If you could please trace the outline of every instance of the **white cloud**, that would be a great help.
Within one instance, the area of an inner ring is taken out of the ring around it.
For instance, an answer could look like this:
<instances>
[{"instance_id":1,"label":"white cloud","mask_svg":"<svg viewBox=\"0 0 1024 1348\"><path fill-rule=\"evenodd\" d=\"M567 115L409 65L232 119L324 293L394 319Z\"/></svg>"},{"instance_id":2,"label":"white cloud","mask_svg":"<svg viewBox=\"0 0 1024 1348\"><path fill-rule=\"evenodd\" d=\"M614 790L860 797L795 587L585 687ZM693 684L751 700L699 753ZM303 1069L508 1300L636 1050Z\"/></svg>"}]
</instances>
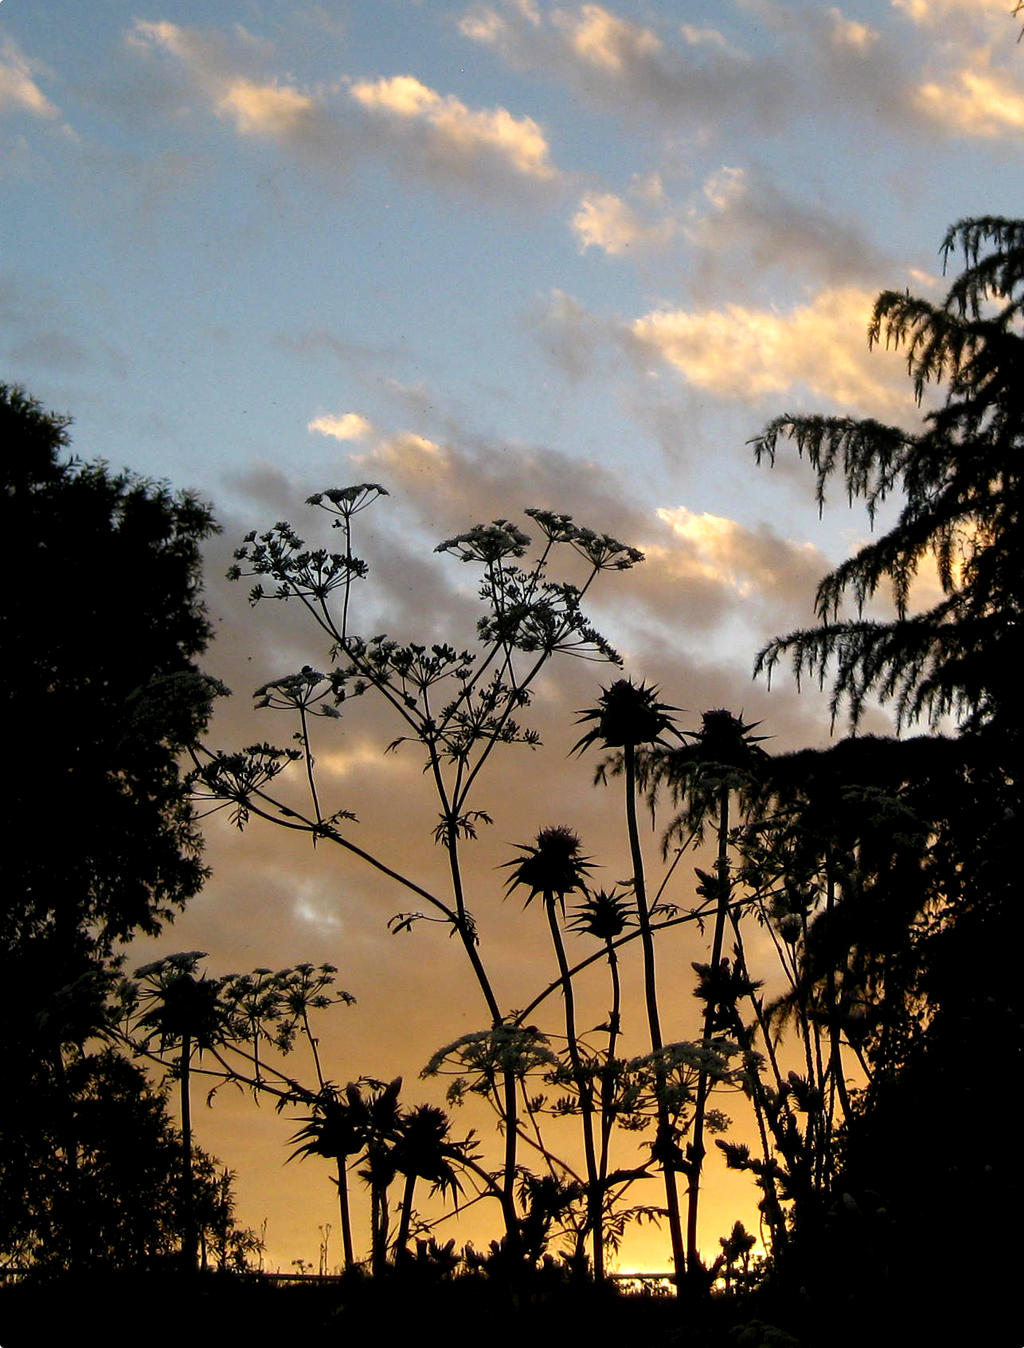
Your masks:
<instances>
[{"instance_id":1,"label":"white cloud","mask_svg":"<svg viewBox=\"0 0 1024 1348\"><path fill-rule=\"evenodd\" d=\"M267 58L266 46L246 35L231 42L220 34L203 32L166 21L135 21L127 36L128 45L143 53L160 53L177 61L202 99L241 136L270 140L306 159L336 171L352 151L399 156L403 169L437 182L466 184L485 193L512 181L548 184L559 179L542 127L530 116L517 116L504 107L470 108L455 96L441 94L410 74L372 80L362 79L306 90L291 82L254 71L254 64ZM347 86L347 98L337 96Z\"/></svg>"},{"instance_id":2,"label":"white cloud","mask_svg":"<svg viewBox=\"0 0 1024 1348\"><path fill-rule=\"evenodd\" d=\"M470 161L483 155L497 158L523 177L547 182L558 176L550 160L550 147L539 124L529 116L517 117L505 108L471 109L453 95L441 95L410 74L372 81L357 81L350 90L351 96L365 110L388 120L394 128L404 124L414 132L426 133L429 148L436 154L453 161Z\"/></svg>"},{"instance_id":3,"label":"white cloud","mask_svg":"<svg viewBox=\"0 0 1024 1348\"><path fill-rule=\"evenodd\" d=\"M685 41L692 46L711 46L730 51L730 45L719 30L711 28L701 28L685 23L680 26L680 32Z\"/></svg>"},{"instance_id":4,"label":"white cloud","mask_svg":"<svg viewBox=\"0 0 1024 1348\"><path fill-rule=\"evenodd\" d=\"M338 150L342 138L341 129L319 99L289 84L271 79L255 79L238 68L264 49L247 36L242 40L243 58L232 55L219 35L207 34L166 21L135 21L127 36L128 45L142 52L161 52L179 61L192 83L220 117L232 123L238 135L269 140L302 151Z\"/></svg>"},{"instance_id":5,"label":"white cloud","mask_svg":"<svg viewBox=\"0 0 1024 1348\"><path fill-rule=\"evenodd\" d=\"M640 347L674 368L694 387L749 403L800 388L847 411L893 415L906 407L905 362L877 350L869 353L865 338L875 292L849 287L823 290L810 302L787 313L732 304L705 310L660 309L635 320L630 331Z\"/></svg>"},{"instance_id":6,"label":"white cloud","mask_svg":"<svg viewBox=\"0 0 1024 1348\"><path fill-rule=\"evenodd\" d=\"M357 413L349 412L340 416L322 415L311 420L307 426L307 430L341 441L357 440L365 438L373 429L369 420Z\"/></svg>"},{"instance_id":7,"label":"white cloud","mask_svg":"<svg viewBox=\"0 0 1024 1348\"><path fill-rule=\"evenodd\" d=\"M653 224L645 224L635 210L621 198L611 193L588 193L581 200L571 224L582 252L590 247L596 247L613 256L620 255L638 247L656 246L666 243L676 231L676 222L667 218Z\"/></svg>"},{"instance_id":8,"label":"white cloud","mask_svg":"<svg viewBox=\"0 0 1024 1348\"><path fill-rule=\"evenodd\" d=\"M508 33L508 26L505 20L492 8L484 6L475 9L462 16L458 23L458 29L462 35L473 41L491 45L495 44Z\"/></svg>"},{"instance_id":9,"label":"white cloud","mask_svg":"<svg viewBox=\"0 0 1024 1348\"><path fill-rule=\"evenodd\" d=\"M34 78L36 67L11 38L5 37L0 44L0 114L9 111L26 112L34 116L50 120L56 119L60 112L42 91Z\"/></svg>"}]
</instances>

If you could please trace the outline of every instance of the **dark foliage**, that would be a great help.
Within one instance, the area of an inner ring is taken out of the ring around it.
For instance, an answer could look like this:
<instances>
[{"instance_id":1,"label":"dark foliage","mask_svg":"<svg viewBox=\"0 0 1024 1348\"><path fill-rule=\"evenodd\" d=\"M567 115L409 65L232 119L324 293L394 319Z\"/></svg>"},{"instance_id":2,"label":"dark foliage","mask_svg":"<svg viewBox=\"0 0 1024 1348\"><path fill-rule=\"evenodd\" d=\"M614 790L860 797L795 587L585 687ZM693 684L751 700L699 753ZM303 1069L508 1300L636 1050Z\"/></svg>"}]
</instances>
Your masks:
<instances>
[{"instance_id":1,"label":"dark foliage","mask_svg":"<svg viewBox=\"0 0 1024 1348\"><path fill-rule=\"evenodd\" d=\"M8 547L12 573L0 604L0 637L8 660L0 694L10 763L0 844L5 861L0 914L0 985L5 990L0 1040L0 1252L10 1258L68 1259L69 1241L85 1263L94 1259L99 1230L123 1253L132 1241L106 1219L83 1219L89 1207L110 1204L118 1182L130 1207L136 1190L154 1196L154 1186L109 1154L91 1170L89 1132L98 1072L113 1073L104 1125L112 1136L138 1128L141 1138L156 1106L143 1092L143 1079L106 1057L83 1057L84 1045L108 1028L108 995L117 972L114 945L139 931L152 934L199 889L205 875L190 795L178 760L205 725L214 687L193 664L211 633L200 599L200 542L216 528L208 508L188 494L172 494L165 486L66 458L68 420L47 413L20 389L0 384L0 529ZM170 1153L158 1149L146 1165L170 1165Z\"/></svg>"},{"instance_id":2,"label":"dark foliage","mask_svg":"<svg viewBox=\"0 0 1024 1348\"><path fill-rule=\"evenodd\" d=\"M87 928L99 951L137 931L154 933L165 918L197 892L204 876L190 800L178 768L178 753L199 734L208 713L211 689L192 661L204 648L211 632L199 598L201 541L215 528L209 509L189 494L172 494L165 486L61 457L68 444L67 420L46 413L19 389L0 385L0 437L6 449L0 473L0 527L16 570L0 604L0 639L8 658L2 693L7 750L19 769L10 775L3 825L5 899L0 912L0 945L7 949L42 938L68 943Z\"/></svg>"},{"instance_id":3,"label":"dark foliage","mask_svg":"<svg viewBox=\"0 0 1024 1348\"><path fill-rule=\"evenodd\" d=\"M777 639L758 658L766 669L788 654L798 672L832 680L833 711L847 710L855 727L869 697L893 703L901 721L954 719L956 736L906 740L851 740L829 751L774 759L761 798L790 829L786 861L790 911L799 918L802 887L828 885L829 904L808 929L794 998L861 1052L868 1079L841 1134L832 1182L796 1203L793 1239L777 1264L774 1289L797 1319L831 1323L830 1342L1019 1341L1014 1289L999 1270L1019 1244L1020 1187L1017 1131L1001 1099L1003 1085L1020 1078L1024 1022L1019 963L1017 828L1020 815L1020 670L1024 563L1022 456L1024 449L1024 222L987 218L959 223L946 235L944 255L962 254L965 266L940 305L887 291L877 303L869 339L905 347L917 398L932 384L944 384L946 397L915 434L861 420L781 417L756 442L758 454L774 457L780 437L792 437L817 474L819 501L836 473L871 513L891 494L903 502L896 525L821 581L818 592L819 627ZM909 585L927 557L935 558L942 596L932 607L913 613ZM843 616L842 602L851 597L859 609L887 582L897 607L891 621ZM886 1324L879 1326L876 1297L887 1303Z\"/></svg>"},{"instance_id":4,"label":"dark foliage","mask_svg":"<svg viewBox=\"0 0 1024 1348\"><path fill-rule=\"evenodd\" d=\"M60 1080L46 1070L36 1074L31 1091L17 1098L6 1094L0 1107L0 1230L5 1258L18 1268L30 1268L37 1278L86 1269L141 1269L157 1266L178 1251L185 1225L181 1140L168 1115L164 1094L151 1088L142 1070L112 1049L80 1055L68 1063ZM217 1173L214 1160L201 1151L195 1158L195 1206L211 1264L235 1267L252 1248L253 1240L233 1225L230 1175Z\"/></svg>"}]
</instances>

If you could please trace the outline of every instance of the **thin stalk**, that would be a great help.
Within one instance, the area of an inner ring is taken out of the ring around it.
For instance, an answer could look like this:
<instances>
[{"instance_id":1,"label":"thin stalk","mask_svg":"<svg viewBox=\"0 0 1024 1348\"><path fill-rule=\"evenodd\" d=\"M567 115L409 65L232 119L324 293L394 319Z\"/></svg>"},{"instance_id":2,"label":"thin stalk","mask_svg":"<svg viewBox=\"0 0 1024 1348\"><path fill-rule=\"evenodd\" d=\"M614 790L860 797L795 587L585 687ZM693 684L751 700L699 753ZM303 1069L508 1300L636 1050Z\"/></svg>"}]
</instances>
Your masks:
<instances>
[{"instance_id":1,"label":"thin stalk","mask_svg":"<svg viewBox=\"0 0 1024 1348\"><path fill-rule=\"evenodd\" d=\"M304 765L317 825L322 827L323 819L316 784L311 751L309 741L307 716L305 705L300 705L299 709ZM314 834L314 845L318 835Z\"/></svg>"},{"instance_id":2,"label":"thin stalk","mask_svg":"<svg viewBox=\"0 0 1024 1348\"><path fill-rule=\"evenodd\" d=\"M335 1182L338 1191L339 1209L343 1249L344 1266L346 1270L351 1269L355 1263L353 1234L352 1233L346 1162L343 1156L335 1157L337 1172ZM305 1004L302 1008L303 1033L311 1049L319 1089L322 1094L326 1085L318 1049L318 1040L312 1033Z\"/></svg>"},{"instance_id":3,"label":"thin stalk","mask_svg":"<svg viewBox=\"0 0 1024 1348\"><path fill-rule=\"evenodd\" d=\"M633 886L637 904L639 931L643 955L645 999L652 1052L654 1056L657 1102L658 1142L664 1149L662 1165L677 1295L681 1294L686 1264L675 1172L671 1159L673 1131L667 1103L666 1075L661 1053L663 1046L657 992L655 956L646 891L643 857L640 841L636 805L636 769L635 746L627 743L624 747L625 799L627 826L633 871Z\"/></svg>"},{"instance_id":4,"label":"thin stalk","mask_svg":"<svg viewBox=\"0 0 1024 1348\"><path fill-rule=\"evenodd\" d=\"M697 1093L692 1130L687 1199L687 1269L695 1278L702 1268L697 1241L700 1182L705 1154L704 1139L704 1120L711 1082L708 1071L703 1066L698 1073ZM729 817L729 788L723 785L719 792L718 848L716 863L716 872L718 893L711 961L712 990L720 969L725 926L729 911L729 874L728 851ZM702 1040L706 1048L712 1039L716 1003L712 991L705 1008Z\"/></svg>"},{"instance_id":5,"label":"thin stalk","mask_svg":"<svg viewBox=\"0 0 1024 1348\"><path fill-rule=\"evenodd\" d=\"M198 1234L196 1226L190 1097L190 1063L192 1047L191 1035L186 1031L182 1036L180 1055L180 1107L182 1127L183 1197L184 1219L182 1241L182 1257L185 1268L190 1272L196 1269L198 1261Z\"/></svg>"},{"instance_id":6,"label":"thin stalk","mask_svg":"<svg viewBox=\"0 0 1024 1348\"><path fill-rule=\"evenodd\" d=\"M765 1195L765 1216L771 1233L773 1253L780 1249L785 1240L785 1220L776 1188L775 1177L770 1168L773 1157L766 1124L771 1117L757 1058L753 1052L754 1030L744 1028L737 1012L736 1018L741 1046L744 1051L744 1063L760 1139L765 1169L762 1183ZM767 1046L777 1088L781 1091L781 1079L774 1051L764 1023L763 1008L752 987L747 996L754 1009L757 1025ZM730 918L735 940L738 962L746 975L745 951L740 925L734 910L730 905Z\"/></svg>"},{"instance_id":7,"label":"thin stalk","mask_svg":"<svg viewBox=\"0 0 1024 1348\"><path fill-rule=\"evenodd\" d=\"M412 1206L417 1176L412 1169L405 1177L398 1232L396 1238L394 1251L396 1265L402 1260L406 1252L411 1222Z\"/></svg>"},{"instance_id":8,"label":"thin stalk","mask_svg":"<svg viewBox=\"0 0 1024 1348\"><path fill-rule=\"evenodd\" d=\"M613 1101L614 1087L613 1065L620 1027L621 983L614 942L606 937L606 952L612 984L612 1006L609 1017L607 1060L601 1082L601 1144L599 1164L599 1176L603 1194L608 1172L608 1163L610 1139L614 1123Z\"/></svg>"},{"instance_id":9,"label":"thin stalk","mask_svg":"<svg viewBox=\"0 0 1024 1348\"><path fill-rule=\"evenodd\" d=\"M594 1139L592 1086L585 1074L579 1048L576 1028L574 991L555 909L556 897L554 893L545 891L543 899L562 982L568 1052L579 1095L582 1118L585 1161L587 1177L587 1223L592 1233L595 1280L600 1283L604 1281L604 1263L602 1206Z\"/></svg>"}]
</instances>

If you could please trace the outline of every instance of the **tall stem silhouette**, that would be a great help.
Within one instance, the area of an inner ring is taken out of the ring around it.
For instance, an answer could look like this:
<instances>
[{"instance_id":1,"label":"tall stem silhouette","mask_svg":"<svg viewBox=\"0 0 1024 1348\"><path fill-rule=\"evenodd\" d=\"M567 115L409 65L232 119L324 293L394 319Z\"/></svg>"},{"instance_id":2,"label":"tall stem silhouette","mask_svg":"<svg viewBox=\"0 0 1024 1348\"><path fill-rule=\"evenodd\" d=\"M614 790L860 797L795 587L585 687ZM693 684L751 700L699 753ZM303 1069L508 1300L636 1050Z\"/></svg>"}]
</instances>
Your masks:
<instances>
[{"instance_id":1,"label":"tall stem silhouette","mask_svg":"<svg viewBox=\"0 0 1024 1348\"><path fill-rule=\"evenodd\" d=\"M643 856L639 834L636 805L636 756L634 743L623 745L625 788L625 806L644 969L645 1002L654 1064L657 1099L657 1129L656 1152L660 1154L664 1180L673 1262L678 1294L681 1290L686 1264L678 1196L672 1157L674 1150L673 1130L667 1102L667 1083L662 1053L663 1043L658 1002L654 944L647 898Z\"/></svg>"},{"instance_id":2,"label":"tall stem silhouette","mask_svg":"<svg viewBox=\"0 0 1024 1348\"><path fill-rule=\"evenodd\" d=\"M585 1071L579 1048L575 1016L575 1000L571 976L555 909L556 895L552 890L545 890L543 899L562 983L567 1042L570 1061L579 1096L582 1119L585 1162L587 1177L587 1224L591 1230L595 1279L601 1283L604 1278L603 1219L603 1197L600 1186L594 1137L593 1104L592 1085Z\"/></svg>"},{"instance_id":3,"label":"tall stem silhouette","mask_svg":"<svg viewBox=\"0 0 1024 1348\"><path fill-rule=\"evenodd\" d=\"M698 1246L698 1218L700 1182L706 1150L704 1144L704 1128L707 1102L712 1081L707 1070L703 1065L699 1072L691 1141L687 1201L687 1269L695 1278L702 1266ZM729 820L729 787L723 784L718 793L718 847L716 861L717 901L711 960L711 979L715 979L720 971L725 928L728 915L730 890L728 852ZM705 1047L709 1047L713 1034L716 1003L713 995L708 998L705 1009L702 1038Z\"/></svg>"}]
</instances>

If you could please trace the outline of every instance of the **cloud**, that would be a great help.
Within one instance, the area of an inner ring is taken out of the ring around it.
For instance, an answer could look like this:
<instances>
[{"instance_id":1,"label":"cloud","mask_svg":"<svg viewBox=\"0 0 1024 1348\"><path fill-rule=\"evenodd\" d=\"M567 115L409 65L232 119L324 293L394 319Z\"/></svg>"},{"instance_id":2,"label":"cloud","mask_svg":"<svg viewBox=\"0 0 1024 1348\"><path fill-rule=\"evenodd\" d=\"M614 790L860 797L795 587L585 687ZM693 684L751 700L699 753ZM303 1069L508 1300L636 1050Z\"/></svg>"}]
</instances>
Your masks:
<instances>
[{"instance_id":1,"label":"cloud","mask_svg":"<svg viewBox=\"0 0 1024 1348\"><path fill-rule=\"evenodd\" d=\"M373 464L414 481L423 474L447 473L450 466L450 457L447 450L433 440L411 431L405 431L393 436L382 438L370 454L355 456L353 461L361 466Z\"/></svg>"},{"instance_id":2,"label":"cloud","mask_svg":"<svg viewBox=\"0 0 1024 1348\"><path fill-rule=\"evenodd\" d=\"M914 22L920 25L932 25L945 26L952 20L985 16L999 20L1004 28L1012 8L1003 0L891 0L893 7L903 12Z\"/></svg>"},{"instance_id":3,"label":"cloud","mask_svg":"<svg viewBox=\"0 0 1024 1348\"><path fill-rule=\"evenodd\" d=\"M484 157L497 160L522 177L548 183L559 176L550 159L550 148L540 125L530 116L517 117L505 108L471 109L454 95L442 95L409 74L371 81L358 81L350 88L351 97L367 112L386 123L393 131L411 137L416 147L426 151L432 158L458 168Z\"/></svg>"},{"instance_id":4,"label":"cloud","mask_svg":"<svg viewBox=\"0 0 1024 1348\"><path fill-rule=\"evenodd\" d=\"M543 129L532 117L516 115L505 107L471 108L455 96L439 93L410 74L339 82L328 88L308 89L253 69L253 63L267 60L266 45L236 34L233 44L219 34L203 32L166 21L136 21L126 37L130 47L145 54L159 53L176 61L197 94L242 137L266 140L336 171L352 154L396 156L402 170L447 185L455 183L488 193L511 182L548 185L560 180Z\"/></svg>"},{"instance_id":5,"label":"cloud","mask_svg":"<svg viewBox=\"0 0 1024 1348\"><path fill-rule=\"evenodd\" d=\"M34 77L39 67L25 55L11 38L5 36L0 42L0 114L8 112L26 112L33 116L48 120L56 120L60 115L59 110L41 90Z\"/></svg>"},{"instance_id":6,"label":"cloud","mask_svg":"<svg viewBox=\"0 0 1024 1348\"><path fill-rule=\"evenodd\" d=\"M300 153L321 158L327 154L335 163L338 153L345 148L344 130L320 97L278 80L252 77L244 68L265 54L265 45L236 32L236 47L229 46L221 35L188 28L166 21L148 21L136 19L126 38L129 47L144 54L159 53L177 60L195 91L203 97L217 116L230 123L239 136L268 140Z\"/></svg>"},{"instance_id":7,"label":"cloud","mask_svg":"<svg viewBox=\"0 0 1024 1348\"><path fill-rule=\"evenodd\" d=\"M707 273L713 270L713 258L723 258L721 269L733 280L743 274L759 280L768 268L779 268L790 278L801 275L836 286L854 280L876 279L890 265L884 255L867 240L860 228L820 205L799 202L759 169L724 165L706 178L698 202L691 206L685 229L688 239L703 251L702 265ZM737 264L736 251L743 258L742 271Z\"/></svg>"},{"instance_id":8,"label":"cloud","mask_svg":"<svg viewBox=\"0 0 1024 1348\"><path fill-rule=\"evenodd\" d=\"M527 6L508 0L503 4L477 4L464 13L457 26L463 37L493 49L512 66L542 72L571 85L586 102L632 115L641 112L677 119L694 118L710 131L720 119L735 121L757 115L763 128L790 102L790 81L772 59L756 65L716 30L682 25L669 41L650 26L624 19L601 4Z\"/></svg>"},{"instance_id":9,"label":"cloud","mask_svg":"<svg viewBox=\"0 0 1024 1348\"><path fill-rule=\"evenodd\" d=\"M916 93L916 107L929 120L954 131L969 135L991 138L1024 130L1024 84L1005 73L963 66L944 81L929 81L921 84Z\"/></svg>"},{"instance_id":10,"label":"cloud","mask_svg":"<svg viewBox=\"0 0 1024 1348\"><path fill-rule=\"evenodd\" d=\"M577 238L581 252L591 247L599 248L611 256L618 256L635 249L661 246L668 242L677 231L676 221L667 217L653 224L646 224L632 207L620 197L610 193L591 192L583 196L571 222L571 227Z\"/></svg>"},{"instance_id":11,"label":"cloud","mask_svg":"<svg viewBox=\"0 0 1024 1348\"><path fill-rule=\"evenodd\" d=\"M858 21L849 19L837 7L829 7L826 11L827 18L831 26L831 40L834 47L847 48L857 52L867 53L879 42L880 34L878 30Z\"/></svg>"},{"instance_id":12,"label":"cloud","mask_svg":"<svg viewBox=\"0 0 1024 1348\"><path fill-rule=\"evenodd\" d=\"M1020 77L1019 48L1011 39L1017 29L1010 5L998 0L899 0L892 0L893 5L924 32L914 40L923 47L924 60L910 92L910 107L920 123L933 129L961 135L991 139L1002 136L1018 137L1024 126L1024 82Z\"/></svg>"},{"instance_id":13,"label":"cloud","mask_svg":"<svg viewBox=\"0 0 1024 1348\"><path fill-rule=\"evenodd\" d=\"M583 63L601 70L618 74L654 69L653 62L663 59L664 45L652 30L622 19L597 4L583 4L575 17L562 10L555 11L555 22L566 33L572 50Z\"/></svg>"},{"instance_id":14,"label":"cloud","mask_svg":"<svg viewBox=\"0 0 1024 1348\"><path fill-rule=\"evenodd\" d=\"M230 84L217 103L217 111L232 120L239 134L256 136L282 141L294 137L316 112L313 99L292 87L273 84L261 84L245 79L237 79Z\"/></svg>"},{"instance_id":15,"label":"cloud","mask_svg":"<svg viewBox=\"0 0 1024 1348\"><path fill-rule=\"evenodd\" d=\"M809 302L786 313L731 304L713 310L660 309L634 320L629 331L641 349L677 370L690 385L724 397L753 403L801 388L843 410L861 414L893 415L907 407L905 361L884 352L868 351L865 337L875 292L849 287L824 289Z\"/></svg>"},{"instance_id":16,"label":"cloud","mask_svg":"<svg viewBox=\"0 0 1024 1348\"><path fill-rule=\"evenodd\" d=\"M306 427L308 431L316 433L342 441L364 439L372 430L372 425L369 420L357 413L349 412L340 416L322 415L311 420Z\"/></svg>"},{"instance_id":17,"label":"cloud","mask_svg":"<svg viewBox=\"0 0 1024 1348\"><path fill-rule=\"evenodd\" d=\"M728 518L704 512L699 514L682 505L672 508L658 508L657 515L686 546L691 568L729 587L743 600L758 596L763 602L782 603L788 608L796 601L803 604L827 568L827 560L813 544L792 542L781 538L765 525L752 529Z\"/></svg>"},{"instance_id":18,"label":"cloud","mask_svg":"<svg viewBox=\"0 0 1024 1348\"><path fill-rule=\"evenodd\" d=\"M536 335L541 346L559 369L572 381L579 381L594 372L618 337L618 323L604 320L592 313L575 297L556 288L550 295L536 302L526 317L525 323Z\"/></svg>"}]
</instances>

